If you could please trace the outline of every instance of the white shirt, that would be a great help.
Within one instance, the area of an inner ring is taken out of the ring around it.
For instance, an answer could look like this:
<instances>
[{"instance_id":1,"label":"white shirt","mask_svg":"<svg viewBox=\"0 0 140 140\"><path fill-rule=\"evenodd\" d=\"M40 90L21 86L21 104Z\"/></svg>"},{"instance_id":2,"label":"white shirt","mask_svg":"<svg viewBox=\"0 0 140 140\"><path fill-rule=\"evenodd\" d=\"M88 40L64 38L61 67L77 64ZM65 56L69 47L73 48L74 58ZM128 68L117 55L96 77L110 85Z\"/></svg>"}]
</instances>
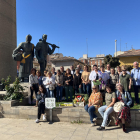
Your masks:
<instances>
[{"instance_id":1,"label":"white shirt","mask_svg":"<svg viewBox=\"0 0 140 140\"><path fill-rule=\"evenodd\" d=\"M29 76L29 83L32 88L33 84L38 84L38 76L37 75L33 76L32 74L30 75Z\"/></svg>"},{"instance_id":2,"label":"white shirt","mask_svg":"<svg viewBox=\"0 0 140 140\"><path fill-rule=\"evenodd\" d=\"M91 80L91 86L92 84L91 88L92 87L94 86L93 82L96 78L97 75L95 71L92 71L89 76L89 80ZM102 72L98 71L98 77L101 78L101 73Z\"/></svg>"},{"instance_id":3,"label":"white shirt","mask_svg":"<svg viewBox=\"0 0 140 140\"><path fill-rule=\"evenodd\" d=\"M50 77L43 77L44 79L43 78L43 83L44 87L48 88L54 86L55 85L55 81L53 77L49 78ZM48 83L53 82L50 84ZM49 85L48 86L48 84L49 84Z\"/></svg>"},{"instance_id":4,"label":"white shirt","mask_svg":"<svg viewBox=\"0 0 140 140\"><path fill-rule=\"evenodd\" d=\"M108 73L106 72L102 73L101 71L102 75L101 73L102 79L105 83L106 85L109 78L110 80L110 77Z\"/></svg>"},{"instance_id":5,"label":"white shirt","mask_svg":"<svg viewBox=\"0 0 140 140\"><path fill-rule=\"evenodd\" d=\"M52 79L53 77L55 81L55 76L57 75L53 74L52 73Z\"/></svg>"},{"instance_id":6,"label":"white shirt","mask_svg":"<svg viewBox=\"0 0 140 140\"><path fill-rule=\"evenodd\" d=\"M105 72L106 72L110 75L111 74L110 70L105 70Z\"/></svg>"}]
</instances>

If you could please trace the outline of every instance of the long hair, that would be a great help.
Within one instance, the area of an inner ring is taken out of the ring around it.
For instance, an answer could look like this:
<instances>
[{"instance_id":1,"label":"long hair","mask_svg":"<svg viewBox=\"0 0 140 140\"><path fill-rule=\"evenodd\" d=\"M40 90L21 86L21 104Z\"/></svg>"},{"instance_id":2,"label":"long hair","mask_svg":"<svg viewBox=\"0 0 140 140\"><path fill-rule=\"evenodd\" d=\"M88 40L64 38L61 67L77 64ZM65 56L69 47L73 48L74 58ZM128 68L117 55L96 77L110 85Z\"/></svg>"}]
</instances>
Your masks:
<instances>
[{"instance_id":1,"label":"long hair","mask_svg":"<svg viewBox=\"0 0 140 140\"><path fill-rule=\"evenodd\" d=\"M43 89L43 93L46 94L46 88L42 85L38 86L41 87ZM39 89L39 93L42 93L40 91Z\"/></svg>"},{"instance_id":2,"label":"long hair","mask_svg":"<svg viewBox=\"0 0 140 140\"><path fill-rule=\"evenodd\" d=\"M89 69L88 66L88 65L85 65L83 66L87 68L87 73Z\"/></svg>"},{"instance_id":3,"label":"long hair","mask_svg":"<svg viewBox=\"0 0 140 140\"><path fill-rule=\"evenodd\" d=\"M38 70L37 69L36 74L38 71L39 74L39 78L41 76L41 72Z\"/></svg>"},{"instance_id":4,"label":"long hair","mask_svg":"<svg viewBox=\"0 0 140 140\"><path fill-rule=\"evenodd\" d=\"M66 70L65 76L71 76L71 71L68 67ZM66 72L69 71L69 73Z\"/></svg>"}]
</instances>

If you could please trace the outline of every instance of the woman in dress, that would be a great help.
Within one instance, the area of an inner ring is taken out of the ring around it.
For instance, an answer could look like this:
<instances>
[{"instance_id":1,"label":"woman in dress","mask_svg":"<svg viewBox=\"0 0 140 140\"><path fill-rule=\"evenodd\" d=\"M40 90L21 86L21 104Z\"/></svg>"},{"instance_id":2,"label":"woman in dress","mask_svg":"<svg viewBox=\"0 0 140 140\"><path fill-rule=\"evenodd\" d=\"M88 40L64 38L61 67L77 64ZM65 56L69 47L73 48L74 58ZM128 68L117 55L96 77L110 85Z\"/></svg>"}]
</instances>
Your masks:
<instances>
[{"instance_id":1,"label":"woman in dress","mask_svg":"<svg viewBox=\"0 0 140 140\"><path fill-rule=\"evenodd\" d=\"M80 73L78 68L76 68L75 73L73 76L73 86L75 90L75 93L82 93L81 90L82 81L81 78L81 73Z\"/></svg>"},{"instance_id":2,"label":"woman in dress","mask_svg":"<svg viewBox=\"0 0 140 140\"><path fill-rule=\"evenodd\" d=\"M131 120L130 107L131 103L132 105L132 100L131 96L129 92L124 91L123 86L121 84L117 84L117 90L116 95L117 101L123 102L124 104L124 106L118 114L116 120L116 125L120 124L121 123L122 123L122 127L124 132L126 132L125 124L126 122L130 124Z\"/></svg>"},{"instance_id":3,"label":"woman in dress","mask_svg":"<svg viewBox=\"0 0 140 140\"><path fill-rule=\"evenodd\" d=\"M98 108L102 106L103 104L102 94L99 92L98 87L96 84L95 87L94 85L92 89L93 89L92 95L91 93L89 100L89 103L84 107L87 112L88 112L90 116L91 126L94 126L96 121L97 121L97 117L95 113L98 112Z\"/></svg>"}]
</instances>

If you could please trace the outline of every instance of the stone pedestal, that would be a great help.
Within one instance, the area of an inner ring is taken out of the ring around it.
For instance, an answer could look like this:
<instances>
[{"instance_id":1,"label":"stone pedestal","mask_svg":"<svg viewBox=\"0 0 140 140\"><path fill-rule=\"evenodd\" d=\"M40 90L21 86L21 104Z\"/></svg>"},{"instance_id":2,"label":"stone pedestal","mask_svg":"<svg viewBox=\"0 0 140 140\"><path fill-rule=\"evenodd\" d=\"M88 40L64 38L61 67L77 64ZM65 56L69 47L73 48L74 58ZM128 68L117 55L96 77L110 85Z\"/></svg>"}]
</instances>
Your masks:
<instances>
[{"instance_id":1,"label":"stone pedestal","mask_svg":"<svg viewBox=\"0 0 140 140\"><path fill-rule=\"evenodd\" d=\"M13 50L15 49L17 45L16 40L16 0L0 0L0 81L2 78L6 78L9 74L11 77L13 82L17 74L16 66L16 62L13 60L12 55Z\"/></svg>"}]
</instances>

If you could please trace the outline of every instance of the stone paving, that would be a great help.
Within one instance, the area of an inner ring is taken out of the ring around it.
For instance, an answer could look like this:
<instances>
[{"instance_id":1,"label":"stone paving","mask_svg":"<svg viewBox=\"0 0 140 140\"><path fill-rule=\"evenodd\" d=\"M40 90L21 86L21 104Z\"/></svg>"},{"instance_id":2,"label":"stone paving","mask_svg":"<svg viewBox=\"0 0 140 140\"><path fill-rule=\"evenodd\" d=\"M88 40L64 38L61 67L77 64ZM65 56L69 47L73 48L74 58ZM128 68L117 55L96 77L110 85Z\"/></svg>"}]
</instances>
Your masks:
<instances>
[{"instance_id":1,"label":"stone paving","mask_svg":"<svg viewBox=\"0 0 140 140\"><path fill-rule=\"evenodd\" d=\"M55 123L51 124L48 124L48 122L43 122L43 121L37 124L36 124L34 120L17 119L13 119L1 118L0 121L0 140L126 140L140 140L140 128L128 128L128 133L124 133L120 127L108 127L107 126L106 131L101 132L96 130L97 127L98 129L98 126L91 127L90 124L75 124L60 122Z\"/></svg>"}]
</instances>

